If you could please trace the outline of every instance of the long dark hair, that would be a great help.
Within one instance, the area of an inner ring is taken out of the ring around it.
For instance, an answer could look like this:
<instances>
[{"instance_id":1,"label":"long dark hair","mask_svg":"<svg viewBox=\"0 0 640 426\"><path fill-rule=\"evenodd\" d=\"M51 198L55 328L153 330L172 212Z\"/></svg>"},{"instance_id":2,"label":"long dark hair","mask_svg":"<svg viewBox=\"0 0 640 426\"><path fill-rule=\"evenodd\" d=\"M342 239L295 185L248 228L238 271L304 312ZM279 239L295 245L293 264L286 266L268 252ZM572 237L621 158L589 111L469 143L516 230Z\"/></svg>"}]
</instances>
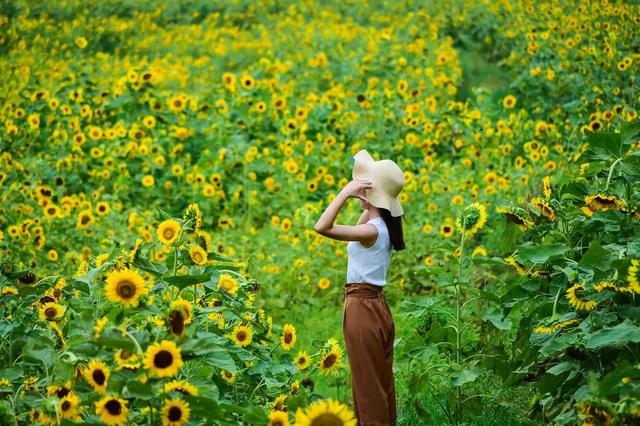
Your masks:
<instances>
[{"instance_id":1,"label":"long dark hair","mask_svg":"<svg viewBox=\"0 0 640 426\"><path fill-rule=\"evenodd\" d=\"M396 217L391 216L391 212L384 208L378 208L385 223L387 227L389 234L390 239L393 249L397 251L405 249L405 245L403 237L402 219L405 217L403 215Z\"/></svg>"}]
</instances>

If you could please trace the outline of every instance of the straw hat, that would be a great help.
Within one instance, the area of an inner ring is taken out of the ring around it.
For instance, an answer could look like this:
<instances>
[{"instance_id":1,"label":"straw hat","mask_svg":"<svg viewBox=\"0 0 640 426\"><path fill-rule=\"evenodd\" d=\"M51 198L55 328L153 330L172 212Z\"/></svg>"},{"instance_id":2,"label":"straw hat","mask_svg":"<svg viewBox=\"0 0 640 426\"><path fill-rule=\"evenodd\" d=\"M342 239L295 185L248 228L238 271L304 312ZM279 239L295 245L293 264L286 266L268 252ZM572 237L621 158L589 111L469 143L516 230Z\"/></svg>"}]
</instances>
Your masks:
<instances>
[{"instance_id":1,"label":"straw hat","mask_svg":"<svg viewBox=\"0 0 640 426\"><path fill-rule=\"evenodd\" d=\"M370 179L372 182L372 188L364 190L368 201L374 207L384 208L390 211L392 217L397 217L403 215L403 209L398 199L399 194L404 185L404 176L402 171L396 163L388 159L384 159L376 162L366 150L361 150L353 156L355 160L352 171L352 175L353 179Z\"/></svg>"}]
</instances>

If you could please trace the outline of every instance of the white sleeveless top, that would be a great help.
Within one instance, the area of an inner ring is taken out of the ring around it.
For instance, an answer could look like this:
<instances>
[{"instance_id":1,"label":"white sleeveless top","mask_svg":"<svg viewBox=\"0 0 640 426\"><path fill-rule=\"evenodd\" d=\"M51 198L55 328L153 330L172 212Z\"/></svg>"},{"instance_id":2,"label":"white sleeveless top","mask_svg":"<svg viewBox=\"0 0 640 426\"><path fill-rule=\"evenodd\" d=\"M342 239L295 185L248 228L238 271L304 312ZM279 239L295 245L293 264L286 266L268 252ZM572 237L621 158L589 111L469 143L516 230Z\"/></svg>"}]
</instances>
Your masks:
<instances>
[{"instance_id":1,"label":"white sleeveless top","mask_svg":"<svg viewBox=\"0 0 640 426\"><path fill-rule=\"evenodd\" d=\"M392 248L387 227L382 217L379 216L366 222L373 224L378 228L378 236L373 246L366 248L358 241L349 241L347 245L348 258L347 273L347 283L356 282L363 282L381 286L386 285L386 275L388 267L390 263Z\"/></svg>"}]
</instances>

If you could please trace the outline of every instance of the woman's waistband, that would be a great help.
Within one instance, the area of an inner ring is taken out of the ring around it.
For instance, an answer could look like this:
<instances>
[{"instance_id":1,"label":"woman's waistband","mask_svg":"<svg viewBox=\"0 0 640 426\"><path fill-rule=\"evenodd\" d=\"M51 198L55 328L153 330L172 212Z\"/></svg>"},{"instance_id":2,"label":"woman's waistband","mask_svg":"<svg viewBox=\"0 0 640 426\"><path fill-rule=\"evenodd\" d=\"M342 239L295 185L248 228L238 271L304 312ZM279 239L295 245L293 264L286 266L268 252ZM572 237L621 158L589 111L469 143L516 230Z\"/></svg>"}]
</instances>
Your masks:
<instances>
[{"instance_id":1,"label":"woman's waistband","mask_svg":"<svg viewBox=\"0 0 640 426\"><path fill-rule=\"evenodd\" d=\"M345 297L369 298L377 298L384 297L383 286L376 285L368 283L345 283L344 295Z\"/></svg>"}]
</instances>

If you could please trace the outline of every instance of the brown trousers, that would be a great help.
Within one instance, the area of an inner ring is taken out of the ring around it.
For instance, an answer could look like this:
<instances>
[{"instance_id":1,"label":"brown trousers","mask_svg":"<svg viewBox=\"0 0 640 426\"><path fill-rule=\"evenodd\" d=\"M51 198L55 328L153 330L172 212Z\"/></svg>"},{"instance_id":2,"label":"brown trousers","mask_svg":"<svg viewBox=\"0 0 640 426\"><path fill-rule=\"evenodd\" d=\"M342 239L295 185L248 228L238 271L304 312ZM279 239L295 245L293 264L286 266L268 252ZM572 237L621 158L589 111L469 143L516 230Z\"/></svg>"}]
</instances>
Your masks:
<instances>
[{"instance_id":1,"label":"brown trousers","mask_svg":"<svg viewBox=\"0 0 640 426\"><path fill-rule=\"evenodd\" d=\"M351 370L353 403L358 425L396 425L396 398L393 371L393 346L395 335L395 325L381 287L366 283L348 283L345 285L343 319L343 331L347 353Z\"/></svg>"}]
</instances>

